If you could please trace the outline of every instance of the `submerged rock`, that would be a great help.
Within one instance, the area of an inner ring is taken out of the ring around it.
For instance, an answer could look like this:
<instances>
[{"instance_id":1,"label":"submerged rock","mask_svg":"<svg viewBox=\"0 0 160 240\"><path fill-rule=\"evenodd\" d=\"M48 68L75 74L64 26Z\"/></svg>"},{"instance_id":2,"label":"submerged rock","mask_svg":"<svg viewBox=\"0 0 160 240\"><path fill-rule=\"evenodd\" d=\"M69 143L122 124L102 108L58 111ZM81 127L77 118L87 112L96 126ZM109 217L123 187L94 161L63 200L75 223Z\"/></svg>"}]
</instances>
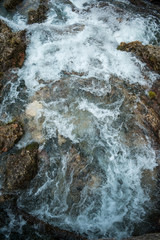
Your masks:
<instances>
[{"instance_id":1,"label":"submerged rock","mask_svg":"<svg viewBox=\"0 0 160 240\"><path fill-rule=\"evenodd\" d=\"M0 125L0 154L4 152L6 152L12 148L16 142L18 142L22 136L24 132L22 126L19 122L15 121L15 122L7 124L8 125Z\"/></svg>"},{"instance_id":2,"label":"submerged rock","mask_svg":"<svg viewBox=\"0 0 160 240\"><path fill-rule=\"evenodd\" d=\"M0 54L1 58L0 59L0 63L1 75L3 75L3 71L4 72L10 68L18 67L22 67L25 57L26 42L25 35L25 31L22 31L14 33L1 19L0 22Z\"/></svg>"},{"instance_id":3,"label":"submerged rock","mask_svg":"<svg viewBox=\"0 0 160 240\"><path fill-rule=\"evenodd\" d=\"M27 147L20 150L16 153L8 155L5 160L6 160L6 165L5 178L3 186L4 190L8 192L12 191L26 188L27 186L30 182L35 176L37 172L38 164L38 157L37 159L38 147L39 147L38 143L33 143L27 146Z\"/></svg>"},{"instance_id":4,"label":"submerged rock","mask_svg":"<svg viewBox=\"0 0 160 240\"><path fill-rule=\"evenodd\" d=\"M127 43L123 42L119 45L117 49L122 51L131 52L132 52L148 65L151 69L159 73L160 73L160 46L147 45L143 45L142 43L138 41L134 41L134 42Z\"/></svg>"},{"instance_id":5,"label":"submerged rock","mask_svg":"<svg viewBox=\"0 0 160 240\"><path fill-rule=\"evenodd\" d=\"M78 234L78 233L65 230L61 229L50 224L42 220L37 217L27 213L21 209L16 206L16 204L12 203L11 202L10 206L0 205L0 227L2 230L0 234L1 239L6 239L6 231L3 231L3 229L8 228L9 232L10 239L25 239L44 240L42 239L49 240L87 240L86 238ZM10 222L13 215L14 213L14 229L10 227ZM21 229L21 231L15 230L19 228Z\"/></svg>"},{"instance_id":6,"label":"submerged rock","mask_svg":"<svg viewBox=\"0 0 160 240\"><path fill-rule=\"evenodd\" d=\"M18 4L19 4L24 0L5 0L4 2L4 6L7 10L11 10L15 8Z\"/></svg>"},{"instance_id":7,"label":"submerged rock","mask_svg":"<svg viewBox=\"0 0 160 240\"><path fill-rule=\"evenodd\" d=\"M39 102L35 100L35 101L32 102L28 104L26 109L25 114L23 117L25 118L27 130L29 130L32 136L32 139L37 142L41 142L41 144L45 140L43 136L43 123L45 119L45 117L43 115L43 105Z\"/></svg>"},{"instance_id":8,"label":"submerged rock","mask_svg":"<svg viewBox=\"0 0 160 240\"><path fill-rule=\"evenodd\" d=\"M89 166L88 167L89 160L86 156L85 158L73 145L68 155L68 160L66 168L66 178L67 182L70 182L70 192L67 199L67 204L68 202L69 207L72 207L72 204L79 202L82 196L81 197L81 192L85 191L86 193L93 190L98 188L100 186L101 182L101 177L99 176L91 170Z\"/></svg>"},{"instance_id":9,"label":"submerged rock","mask_svg":"<svg viewBox=\"0 0 160 240\"><path fill-rule=\"evenodd\" d=\"M45 21L47 17L46 15L48 10L49 10L48 5L48 0L40 0L40 4L37 10L30 10L28 13L28 24L39 23L41 23Z\"/></svg>"}]
</instances>

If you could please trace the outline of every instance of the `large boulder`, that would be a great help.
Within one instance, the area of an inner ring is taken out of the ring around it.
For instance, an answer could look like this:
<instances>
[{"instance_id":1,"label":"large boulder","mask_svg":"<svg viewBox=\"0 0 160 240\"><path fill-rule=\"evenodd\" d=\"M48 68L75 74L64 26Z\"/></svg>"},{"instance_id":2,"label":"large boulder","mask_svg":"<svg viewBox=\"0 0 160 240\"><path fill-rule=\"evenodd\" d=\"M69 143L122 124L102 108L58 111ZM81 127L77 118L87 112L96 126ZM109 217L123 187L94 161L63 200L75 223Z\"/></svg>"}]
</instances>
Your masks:
<instances>
[{"instance_id":1,"label":"large boulder","mask_svg":"<svg viewBox=\"0 0 160 240\"><path fill-rule=\"evenodd\" d=\"M159 73L160 73L160 46L147 45L143 45L142 43L138 41L134 41L134 42L127 43L123 42L119 45L117 49L122 51L131 52L132 52L148 65L151 69Z\"/></svg>"},{"instance_id":2,"label":"large boulder","mask_svg":"<svg viewBox=\"0 0 160 240\"><path fill-rule=\"evenodd\" d=\"M26 42L25 39L25 31L13 32L12 31L1 19L0 21L0 57L1 55L0 62L0 67L1 71L0 75L3 75L3 71L4 72L10 68L18 67L22 67L25 57Z\"/></svg>"},{"instance_id":3,"label":"large boulder","mask_svg":"<svg viewBox=\"0 0 160 240\"><path fill-rule=\"evenodd\" d=\"M27 147L20 150L16 153L7 155L5 159L6 164L5 169L4 181L3 186L4 192L10 192L26 188L27 186L30 182L35 176L37 172L38 164L38 159L37 155L39 146L38 143L33 143L27 146Z\"/></svg>"},{"instance_id":4,"label":"large boulder","mask_svg":"<svg viewBox=\"0 0 160 240\"><path fill-rule=\"evenodd\" d=\"M6 125L1 124L0 127L0 154L4 152L6 152L12 148L16 142L18 142L22 136L24 132L23 131L22 125L18 122L16 121L12 123L10 123Z\"/></svg>"},{"instance_id":5,"label":"large boulder","mask_svg":"<svg viewBox=\"0 0 160 240\"><path fill-rule=\"evenodd\" d=\"M18 4L19 4L24 0L5 0L4 2L4 6L7 10L11 10L15 8Z\"/></svg>"}]
</instances>

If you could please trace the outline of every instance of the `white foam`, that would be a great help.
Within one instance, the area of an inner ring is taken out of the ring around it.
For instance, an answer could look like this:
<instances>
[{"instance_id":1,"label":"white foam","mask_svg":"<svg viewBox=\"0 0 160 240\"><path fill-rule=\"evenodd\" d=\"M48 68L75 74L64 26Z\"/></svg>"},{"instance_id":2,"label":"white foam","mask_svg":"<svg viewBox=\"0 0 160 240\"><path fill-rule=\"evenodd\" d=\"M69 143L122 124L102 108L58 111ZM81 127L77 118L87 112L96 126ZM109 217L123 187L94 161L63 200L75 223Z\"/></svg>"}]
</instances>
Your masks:
<instances>
[{"instance_id":1,"label":"white foam","mask_svg":"<svg viewBox=\"0 0 160 240\"><path fill-rule=\"evenodd\" d=\"M31 90L37 90L41 86L37 80L42 79L46 82L49 81L56 81L60 79L62 70L63 71L71 72L72 71L88 73L88 77L92 76L107 79L110 74L116 75L133 83L146 84L146 81L141 73L144 67L141 70L137 65L135 58L131 58L131 54L116 50L117 46L122 40L127 42L137 40L141 41L145 44L149 43L149 40L152 39L153 32L157 27L154 22L149 28L148 25L148 21L142 18L138 18L127 20L125 15L121 24L116 20L118 17L117 13L112 14L113 9L111 9L111 16L109 11L105 12L95 9L90 13L77 14L67 7L64 11L67 15L68 19L63 25L56 25L54 27L49 14L49 20L44 24L38 24L30 27L31 33L32 31L31 42L27 50L27 59L22 70L20 70L19 76L25 79L26 85ZM74 34L70 34L64 29L76 23L85 25L84 29ZM103 20L103 16L110 18L107 23ZM111 26L107 26L109 22Z\"/></svg>"}]
</instances>

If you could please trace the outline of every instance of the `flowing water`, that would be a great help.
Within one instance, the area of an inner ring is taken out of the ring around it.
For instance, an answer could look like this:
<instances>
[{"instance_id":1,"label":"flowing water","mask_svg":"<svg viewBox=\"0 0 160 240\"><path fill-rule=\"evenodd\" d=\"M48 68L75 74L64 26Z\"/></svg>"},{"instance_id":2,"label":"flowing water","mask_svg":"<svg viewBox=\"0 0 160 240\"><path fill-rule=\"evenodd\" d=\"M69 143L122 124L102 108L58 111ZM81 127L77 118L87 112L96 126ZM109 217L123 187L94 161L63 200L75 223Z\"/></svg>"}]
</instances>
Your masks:
<instances>
[{"instance_id":1,"label":"flowing water","mask_svg":"<svg viewBox=\"0 0 160 240\"><path fill-rule=\"evenodd\" d=\"M40 165L38 174L32 182L29 189L20 195L18 202L18 206L41 219L63 229L73 230L85 235L91 239L97 239L101 237L113 237L120 239L131 235L135 225L145 221L148 209L152 207L150 199L152 194L150 184L154 182L153 171L156 166L156 154L151 145L151 141L145 128L141 131L144 126L140 126L134 114L139 96L142 87L148 88L157 79L157 75L147 69L146 65L139 61L136 57L129 53L118 51L117 46L123 41L128 42L138 40L145 44L159 44L158 36L160 28L158 17L138 11L126 1L98 1L74 0L70 1L60 0L51 0L47 20L41 24L26 25L26 15L20 11L12 16L7 16L2 12L2 18L15 30L27 29L27 36L29 40L26 59L22 68L18 72L18 80L10 89L10 93L5 96L1 108L1 113L5 122L18 114L27 125L25 136L17 146L21 147L34 140L40 142ZM143 174L148 170L152 176L149 183L143 182Z\"/></svg>"}]
</instances>

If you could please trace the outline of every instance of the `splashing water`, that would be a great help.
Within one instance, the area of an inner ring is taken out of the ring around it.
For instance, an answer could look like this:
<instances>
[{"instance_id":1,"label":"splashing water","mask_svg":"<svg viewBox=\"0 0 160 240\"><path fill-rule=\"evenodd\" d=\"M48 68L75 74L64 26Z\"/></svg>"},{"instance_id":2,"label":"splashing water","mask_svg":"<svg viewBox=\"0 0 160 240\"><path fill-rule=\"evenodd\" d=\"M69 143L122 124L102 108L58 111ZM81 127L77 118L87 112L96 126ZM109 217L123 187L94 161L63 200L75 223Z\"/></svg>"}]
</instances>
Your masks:
<instances>
[{"instance_id":1,"label":"splashing water","mask_svg":"<svg viewBox=\"0 0 160 240\"><path fill-rule=\"evenodd\" d=\"M142 175L145 170L153 171L156 166L155 153L150 144L149 137L134 132L138 124L133 116L133 112L136 105L137 98L128 106L123 85L150 86L156 80L157 75L147 69L145 65L129 53L121 52L116 49L121 40L126 42L138 40L145 44L157 40L154 33L159 31L156 19L131 12L128 1L105 1L106 6L101 7L98 1L75 0L71 1L51 1L50 3L50 9L47 20L41 24L26 25L25 20L20 16L8 21L11 27L17 29L19 21L23 21L23 25L27 30L30 41L27 51L27 57L23 67L18 72L19 81L24 80L28 90L29 98L29 104L23 114L28 117L32 116L31 124L38 126L38 133L33 132L31 138L38 139L42 144L41 166L38 174L27 191L20 196L18 204L29 212L50 223L65 229L73 230L85 235L89 238L94 239L101 237L114 237L118 239L131 235L135 224L144 221L146 210L150 204L150 190L142 187ZM12 99L17 97L17 91L11 91ZM36 107L35 113L31 106ZM133 96L130 92L128 96ZM19 146L23 145L22 141ZM32 114L28 114L29 110Z\"/></svg>"}]
</instances>

